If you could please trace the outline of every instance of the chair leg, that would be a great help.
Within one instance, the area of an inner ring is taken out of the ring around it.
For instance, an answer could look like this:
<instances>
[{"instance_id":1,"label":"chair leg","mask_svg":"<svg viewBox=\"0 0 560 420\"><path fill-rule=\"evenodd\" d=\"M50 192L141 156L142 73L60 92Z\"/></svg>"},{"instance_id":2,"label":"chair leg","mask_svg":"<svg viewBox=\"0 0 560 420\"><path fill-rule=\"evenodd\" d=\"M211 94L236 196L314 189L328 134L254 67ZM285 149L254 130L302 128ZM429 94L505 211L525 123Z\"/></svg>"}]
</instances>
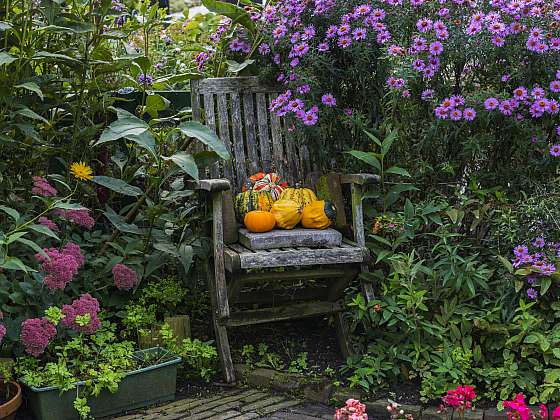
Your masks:
<instances>
[{"instance_id":1,"label":"chair leg","mask_svg":"<svg viewBox=\"0 0 560 420\"><path fill-rule=\"evenodd\" d=\"M213 324L215 333L216 344L222 367L225 381L227 383L234 383L236 380L226 327L220 324L219 316L220 310L218 303L219 302L215 271L213 265L209 263L207 267L207 271L209 291L211 300Z\"/></svg>"},{"instance_id":2,"label":"chair leg","mask_svg":"<svg viewBox=\"0 0 560 420\"><path fill-rule=\"evenodd\" d=\"M344 313L338 311L334 316L335 327L341 353L344 359L346 359L350 356L354 354L350 345L349 339L349 335L348 326L344 318Z\"/></svg>"}]
</instances>

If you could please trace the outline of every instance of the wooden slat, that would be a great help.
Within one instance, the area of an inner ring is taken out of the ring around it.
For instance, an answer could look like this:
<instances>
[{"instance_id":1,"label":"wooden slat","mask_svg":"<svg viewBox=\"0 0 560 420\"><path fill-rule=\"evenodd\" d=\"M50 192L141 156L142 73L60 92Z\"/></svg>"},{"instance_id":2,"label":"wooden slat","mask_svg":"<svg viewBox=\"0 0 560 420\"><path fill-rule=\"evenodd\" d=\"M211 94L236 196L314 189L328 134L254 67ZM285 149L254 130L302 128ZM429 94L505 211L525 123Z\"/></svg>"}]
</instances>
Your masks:
<instances>
[{"instance_id":1,"label":"wooden slat","mask_svg":"<svg viewBox=\"0 0 560 420\"><path fill-rule=\"evenodd\" d=\"M199 92L200 94L199 85L199 81L195 80L194 80L192 81L191 82L191 106L192 110L193 118L196 121L200 121L200 113Z\"/></svg>"},{"instance_id":2,"label":"wooden slat","mask_svg":"<svg viewBox=\"0 0 560 420\"><path fill-rule=\"evenodd\" d=\"M273 111L270 114L271 123L272 145L273 162L275 170L284 180L285 177L286 170L284 161L285 157L282 142L282 129L279 117Z\"/></svg>"},{"instance_id":3,"label":"wooden slat","mask_svg":"<svg viewBox=\"0 0 560 420\"><path fill-rule=\"evenodd\" d=\"M205 122L208 127L217 134L215 114L215 104L214 95L210 93L204 93L204 98ZM209 167L211 178L219 178L220 176L219 164L218 162Z\"/></svg>"},{"instance_id":4,"label":"wooden slat","mask_svg":"<svg viewBox=\"0 0 560 420\"><path fill-rule=\"evenodd\" d=\"M244 275L238 278L242 283L264 282L272 280L278 281L301 280L332 278L344 276L348 269L344 267L338 268L331 268L307 270L298 270L283 272L271 272L269 271L257 273L250 273Z\"/></svg>"},{"instance_id":5,"label":"wooden slat","mask_svg":"<svg viewBox=\"0 0 560 420\"><path fill-rule=\"evenodd\" d=\"M284 117L282 126L283 126L284 147L286 171L285 176L289 185L293 185L297 183L302 183L304 179L304 176L299 169L299 161L298 154L295 147L294 138L288 129L292 122Z\"/></svg>"},{"instance_id":6,"label":"wooden slat","mask_svg":"<svg viewBox=\"0 0 560 420\"><path fill-rule=\"evenodd\" d=\"M300 154L299 158L300 162L300 166L304 174L311 172L311 168L309 151L307 145L301 145L300 148Z\"/></svg>"},{"instance_id":7,"label":"wooden slat","mask_svg":"<svg viewBox=\"0 0 560 420\"><path fill-rule=\"evenodd\" d=\"M232 129L233 139L232 146L235 158L236 176L236 183L237 191L241 191L242 187L248 178L247 171L245 150L243 138L243 125L241 113L241 101L238 93L231 93L231 100L232 122Z\"/></svg>"},{"instance_id":8,"label":"wooden slat","mask_svg":"<svg viewBox=\"0 0 560 420\"><path fill-rule=\"evenodd\" d=\"M256 127L256 116L254 106L253 93L245 93L243 96L243 104L245 127L245 134L247 157L248 170L250 175L263 170L262 169L259 160L257 148Z\"/></svg>"},{"instance_id":9,"label":"wooden slat","mask_svg":"<svg viewBox=\"0 0 560 420\"><path fill-rule=\"evenodd\" d=\"M217 94L217 99L219 123L219 136L225 145L229 152L232 157L233 155L232 150L230 133L229 126L229 120L227 98L226 94ZM224 176L231 181L232 186L235 186L235 177L233 169L232 160L224 163Z\"/></svg>"},{"instance_id":10,"label":"wooden slat","mask_svg":"<svg viewBox=\"0 0 560 420\"><path fill-rule=\"evenodd\" d=\"M290 230L284 230L276 229L272 231L264 233L252 233L242 227L239 231L239 242L248 249L257 250L281 248L296 246L297 247L305 246L317 248L329 245L340 245L342 238L342 234L334 229L309 229L297 228Z\"/></svg>"},{"instance_id":11,"label":"wooden slat","mask_svg":"<svg viewBox=\"0 0 560 420\"><path fill-rule=\"evenodd\" d=\"M270 138L269 131L268 112L269 114L267 103L266 94L262 93L257 93L256 96L257 113L258 123L258 132L260 153L262 166L262 170L269 173L272 169L272 161L270 149Z\"/></svg>"},{"instance_id":12,"label":"wooden slat","mask_svg":"<svg viewBox=\"0 0 560 420\"><path fill-rule=\"evenodd\" d=\"M280 92L283 90L278 86L264 84L258 77L237 77L233 78L214 78L199 80L198 83L198 88L200 92L219 93L252 92L255 93Z\"/></svg>"},{"instance_id":13,"label":"wooden slat","mask_svg":"<svg viewBox=\"0 0 560 420\"><path fill-rule=\"evenodd\" d=\"M361 248L336 248L337 249L291 250L281 250L246 252L238 252L232 249L230 253L225 252L225 260L226 267L235 267L237 257L239 264L239 268L244 269L298 266L303 266L327 264L341 264L356 263L364 261L364 250ZM231 255L236 252L238 255Z\"/></svg>"},{"instance_id":14,"label":"wooden slat","mask_svg":"<svg viewBox=\"0 0 560 420\"><path fill-rule=\"evenodd\" d=\"M284 306L239 312L232 313L228 319L223 322L228 326L237 326L248 325L302 318L325 314L340 312L344 309L343 305L337 302L310 302L308 303L296 304L288 306Z\"/></svg>"}]
</instances>

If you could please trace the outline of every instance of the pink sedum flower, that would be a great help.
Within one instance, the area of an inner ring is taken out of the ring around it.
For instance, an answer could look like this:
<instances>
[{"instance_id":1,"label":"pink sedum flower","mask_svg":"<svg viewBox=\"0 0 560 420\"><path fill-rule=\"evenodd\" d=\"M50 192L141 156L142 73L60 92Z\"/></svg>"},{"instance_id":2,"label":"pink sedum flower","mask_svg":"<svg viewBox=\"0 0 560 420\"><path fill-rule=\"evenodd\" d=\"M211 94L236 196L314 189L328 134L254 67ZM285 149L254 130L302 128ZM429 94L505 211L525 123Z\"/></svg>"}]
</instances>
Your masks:
<instances>
[{"instance_id":1,"label":"pink sedum flower","mask_svg":"<svg viewBox=\"0 0 560 420\"><path fill-rule=\"evenodd\" d=\"M36 357L44 353L45 350L49 344L50 340L56 336L56 328L50 321L45 318L35 318L23 321L21 328L20 338L25 348L25 351L29 354Z\"/></svg>"},{"instance_id":2,"label":"pink sedum flower","mask_svg":"<svg viewBox=\"0 0 560 420\"><path fill-rule=\"evenodd\" d=\"M0 324L0 344L1 344L7 332L7 330L4 324Z\"/></svg>"},{"instance_id":3,"label":"pink sedum flower","mask_svg":"<svg viewBox=\"0 0 560 420\"><path fill-rule=\"evenodd\" d=\"M115 285L119 290L129 290L136 286L138 282L138 277L136 272L127 266L121 263L117 263L112 269L113 276Z\"/></svg>"},{"instance_id":4,"label":"pink sedum flower","mask_svg":"<svg viewBox=\"0 0 560 420\"><path fill-rule=\"evenodd\" d=\"M95 220L91 217L89 209L67 210L57 209L53 211L54 215L59 217L88 230L91 230L95 224Z\"/></svg>"},{"instance_id":5,"label":"pink sedum flower","mask_svg":"<svg viewBox=\"0 0 560 420\"><path fill-rule=\"evenodd\" d=\"M58 225L54 222L46 217L43 216L38 219L38 223L48 228L52 231L54 232L58 232L59 230Z\"/></svg>"},{"instance_id":6,"label":"pink sedum flower","mask_svg":"<svg viewBox=\"0 0 560 420\"><path fill-rule=\"evenodd\" d=\"M31 179L33 179L33 186L31 190L32 193L44 197L53 197L57 195L57 190L52 186L48 182L44 177L35 176Z\"/></svg>"},{"instance_id":7,"label":"pink sedum flower","mask_svg":"<svg viewBox=\"0 0 560 420\"><path fill-rule=\"evenodd\" d=\"M64 305L62 311L65 316L61 322L61 325L66 326L77 332L89 334L93 334L101 327L101 323L98 317L98 313L100 308L99 302L88 293L87 293L80 296L80 298L73 301L71 305ZM89 322L85 325L81 325L77 322L76 317L85 315L89 315Z\"/></svg>"}]
</instances>

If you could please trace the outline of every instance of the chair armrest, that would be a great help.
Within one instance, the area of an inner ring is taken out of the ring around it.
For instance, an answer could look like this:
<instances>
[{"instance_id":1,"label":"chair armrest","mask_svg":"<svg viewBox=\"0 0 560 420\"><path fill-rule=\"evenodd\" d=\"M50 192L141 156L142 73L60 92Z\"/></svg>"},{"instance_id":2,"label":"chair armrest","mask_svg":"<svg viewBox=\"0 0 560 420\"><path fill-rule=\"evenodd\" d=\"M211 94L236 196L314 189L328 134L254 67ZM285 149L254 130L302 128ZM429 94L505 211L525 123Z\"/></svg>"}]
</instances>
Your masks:
<instances>
[{"instance_id":1,"label":"chair armrest","mask_svg":"<svg viewBox=\"0 0 560 420\"><path fill-rule=\"evenodd\" d=\"M201 190L209 192L215 192L226 191L231 189L231 185L229 179L204 179L206 180L191 181L193 180L187 182L188 188L195 190Z\"/></svg>"},{"instance_id":2,"label":"chair armrest","mask_svg":"<svg viewBox=\"0 0 560 420\"><path fill-rule=\"evenodd\" d=\"M358 174L342 174L339 181L343 184L350 184L367 185L379 183L380 178L378 175L370 174L365 174L362 173Z\"/></svg>"}]
</instances>

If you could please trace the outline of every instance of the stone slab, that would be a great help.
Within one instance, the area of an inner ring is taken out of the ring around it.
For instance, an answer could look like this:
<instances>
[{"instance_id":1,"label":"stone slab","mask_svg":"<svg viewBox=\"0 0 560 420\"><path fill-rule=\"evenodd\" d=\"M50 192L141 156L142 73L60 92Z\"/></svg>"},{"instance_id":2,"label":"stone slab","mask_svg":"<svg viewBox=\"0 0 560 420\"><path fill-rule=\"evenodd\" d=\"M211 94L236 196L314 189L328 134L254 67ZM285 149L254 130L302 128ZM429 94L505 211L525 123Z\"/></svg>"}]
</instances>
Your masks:
<instances>
[{"instance_id":1,"label":"stone slab","mask_svg":"<svg viewBox=\"0 0 560 420\"><path fill-rule=\"evenodd\" d=\"M303 247L318 248L333 246L340 246L342 242L342 233L330 228L324 230L297 228L290 230L285 230L275 229L269 232L261 233L252 233L242 227L239 231L239 242L247 248L254 250L263 250L283 248Z\"/></svg>"}]
</instances>

